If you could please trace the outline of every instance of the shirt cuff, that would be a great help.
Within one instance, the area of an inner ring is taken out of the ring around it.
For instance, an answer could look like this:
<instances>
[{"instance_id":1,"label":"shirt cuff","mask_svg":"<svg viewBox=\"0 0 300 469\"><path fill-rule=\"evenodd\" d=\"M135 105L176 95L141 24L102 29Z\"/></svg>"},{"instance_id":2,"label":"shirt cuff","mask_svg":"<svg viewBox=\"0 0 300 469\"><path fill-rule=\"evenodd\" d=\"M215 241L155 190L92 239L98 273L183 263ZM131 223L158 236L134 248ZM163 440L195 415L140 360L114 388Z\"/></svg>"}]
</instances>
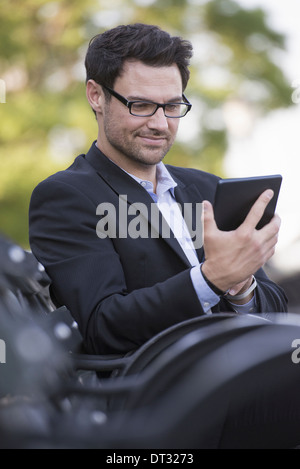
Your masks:
<instances>
[{"instance_id":1,"label":"shirt cuff","mask_svg":"<svg viewBox=\"0 0 300 469\"><path fill-rule=\"evenodd\" d=\"M212 314L211 309L214 306L220 301L220 297L213 292L208 285L204 279L199 265L191 268L190 273L191 279L196 293L203 310L207 314ZM245 304L239 305L232 303L226 298L227 300L232 306L236 312L243 314L253 314L257 313L257 309L255 293L253 297L250 301Z\"/></svg>"},{"instance_id":2,"label":"shirt cuff","mask_svg":"<svg viewBox=\"0 0 300 469\"><path fill-rule=\"evenodd\" d=\"M204 279L199 265L194 267L190 270L190 274L193 285L203 310L207 314L211 314L211 307L215 306L220 300L219 296L214 293L210 288Z\"/></svg>"},{"instance_id":3,"label":"shirt cuff","mask_svg":"<svg viewBox=\"0 0 300 469\"><path fill-rule=\"evenodd\" d=\"M231 304L235 311L242 314L254 314L258 312L257 309L255 293L254 291L254 296L252 297L250 301L245 304L240 305L234 304L235 303L229 301L227 296L227 301Z\"/></svg>"}]
</instances>

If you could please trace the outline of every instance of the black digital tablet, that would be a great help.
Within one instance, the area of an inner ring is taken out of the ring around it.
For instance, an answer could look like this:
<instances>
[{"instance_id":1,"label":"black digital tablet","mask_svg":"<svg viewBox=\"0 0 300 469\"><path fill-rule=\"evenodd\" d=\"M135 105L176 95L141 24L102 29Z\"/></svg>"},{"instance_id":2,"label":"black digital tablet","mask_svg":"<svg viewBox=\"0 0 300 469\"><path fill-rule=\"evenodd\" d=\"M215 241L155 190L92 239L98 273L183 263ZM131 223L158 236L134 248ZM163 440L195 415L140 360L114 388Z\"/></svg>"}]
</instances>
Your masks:
<instances>
[{"instance_id":1,"label":"black digital tablet","mask_svg":"<svg viewBox=\"0 0 300 469\"><path fill-rule=\"evenodd\" d=\"M215 195L214 206L214 213L216 222L219 229L225 231L230 231L236 229L245 219L252 206L259 196L267 189L272 189L275 194L267 206L263 215L256 228L260 229L271 220L274 215L282 180L282 175L272 175L244 178L222 179L218 182Z\"/></svg>"}]
</instances>

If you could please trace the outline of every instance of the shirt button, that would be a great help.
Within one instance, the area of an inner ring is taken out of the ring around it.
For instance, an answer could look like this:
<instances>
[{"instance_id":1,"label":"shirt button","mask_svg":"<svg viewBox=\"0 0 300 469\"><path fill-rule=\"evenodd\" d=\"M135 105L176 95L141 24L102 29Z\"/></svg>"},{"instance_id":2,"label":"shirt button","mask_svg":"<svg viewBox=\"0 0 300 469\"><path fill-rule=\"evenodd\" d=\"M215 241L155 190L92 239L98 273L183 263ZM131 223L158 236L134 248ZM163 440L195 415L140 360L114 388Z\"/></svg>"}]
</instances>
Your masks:
<instances>
[{"instance_id":1,"label":"shirt button","mask_svg":"<svg viewBox=\"0 0 300 469\"><path fill-rule=\"evenodd\" d=\"M210 307L210 303L208 302L204 302L204 306L205 308L209 308Z\"/></svg>"},{"instance_id":2,"label":"shirt button","mask_svg":"<svg viewBox=\"0 0 300 469\"><path fill-rule=\"evenodd\" d=\"M144 181L142 181L141 184L144 188L146 186L146 182Z\"/></svg>"}]
</instances>

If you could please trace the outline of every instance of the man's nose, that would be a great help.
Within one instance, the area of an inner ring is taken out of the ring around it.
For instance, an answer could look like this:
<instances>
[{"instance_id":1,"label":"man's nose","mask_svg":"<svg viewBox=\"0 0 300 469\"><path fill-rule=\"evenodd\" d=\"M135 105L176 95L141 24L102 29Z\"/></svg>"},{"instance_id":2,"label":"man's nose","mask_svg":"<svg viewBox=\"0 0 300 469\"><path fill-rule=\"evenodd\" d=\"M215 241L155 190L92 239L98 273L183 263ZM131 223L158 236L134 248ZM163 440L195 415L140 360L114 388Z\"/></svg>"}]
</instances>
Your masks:
<instances>
[{"instance_id":1,"label":"man's nose","mask_svg":"<svg viewBox=\"0 0 300 469\"><path fill-rule=\"evenodd\" d=\"M148 123L149 128L153 128L161 130L167 129L168 127L168 118L165 116L163 108L158 108L156 112L151 116L150 117Z\"/></svg>"}]
</instances>

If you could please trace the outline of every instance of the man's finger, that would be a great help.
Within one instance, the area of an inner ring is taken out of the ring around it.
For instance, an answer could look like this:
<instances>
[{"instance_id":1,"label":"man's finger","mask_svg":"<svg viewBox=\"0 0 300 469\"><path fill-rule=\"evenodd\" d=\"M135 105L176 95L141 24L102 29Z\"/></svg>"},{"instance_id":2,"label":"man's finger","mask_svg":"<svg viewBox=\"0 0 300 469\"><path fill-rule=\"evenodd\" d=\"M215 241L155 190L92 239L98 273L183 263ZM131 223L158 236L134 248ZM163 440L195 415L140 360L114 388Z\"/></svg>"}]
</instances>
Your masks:
<instances>
[{"instance_id":1,"label":"man's finger","mask_svg":"<svg viewBox=\"0 0 300 469\"><path fill-rule=\"evenodd\" d=\"M250 210L245 220L241 226L246 226L244 227L255 229L258 223L262 217L267 206L274 194L274 192L270 189L268 189L262 193L253 205Z\"/></svg>"}]
</instances>

